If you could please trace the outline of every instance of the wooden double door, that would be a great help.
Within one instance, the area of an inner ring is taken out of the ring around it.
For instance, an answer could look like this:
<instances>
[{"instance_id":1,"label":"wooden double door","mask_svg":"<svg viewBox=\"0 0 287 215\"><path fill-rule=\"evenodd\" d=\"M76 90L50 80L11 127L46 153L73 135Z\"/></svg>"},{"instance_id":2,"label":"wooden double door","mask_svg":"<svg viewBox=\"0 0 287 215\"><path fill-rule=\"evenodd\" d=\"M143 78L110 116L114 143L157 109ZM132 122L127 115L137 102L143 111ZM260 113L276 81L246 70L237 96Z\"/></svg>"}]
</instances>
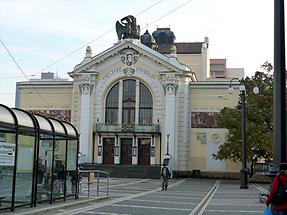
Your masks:
<instances>
[{"instance_id":1,"label":"wooden double door","mask_svg":"<svg viewBox=\"0 0 287 215\"><path fill-rule=\"evenodd\" d=\"M138 161L138 165L150 165L150 161L151 149L150 151L151 143L151 139L149 138L138 138L138 148L134 148L137 152L138 153L134 152L136 156L137 153ZM121 138L120 141L121 146L120 147L120 164L129 165L133 164L132 163L133 149L132 144L133 142L133 138ZM115 148L115 138L104 138L103 141L103 164L114 164Z\"/></svg>"},{"instance_id":2,"label":"wooden double door","mask_svg":"<svg viewBox=\"0 0 287 215\"><path fill-rule=\"evenodd\" d=\"M139 138L138 141L138 165L150 165L150 155L151 139L149 138Z\"/></svg>"},{"instance_id":3,"label":"wooden double door","mask_svg":"<svg viewBox=\"0 0 287 215\"><path fill-rule=\"evenodd\" d=\"M132 145L133 139L131 138L121 138L121 162L119 163L128 165L132 164Z\"/></svg>"},{"instance_id":4,"label":"wooden double door","mask_svg":"<svg viewBox=\"0 0 287 215\"><path fill-rule=\"evenodd\" d=\"M103 141L103 164L114 164L114 153L115 143L115 139L113 138L104 138Z\"/></svg>"}]
</instances>

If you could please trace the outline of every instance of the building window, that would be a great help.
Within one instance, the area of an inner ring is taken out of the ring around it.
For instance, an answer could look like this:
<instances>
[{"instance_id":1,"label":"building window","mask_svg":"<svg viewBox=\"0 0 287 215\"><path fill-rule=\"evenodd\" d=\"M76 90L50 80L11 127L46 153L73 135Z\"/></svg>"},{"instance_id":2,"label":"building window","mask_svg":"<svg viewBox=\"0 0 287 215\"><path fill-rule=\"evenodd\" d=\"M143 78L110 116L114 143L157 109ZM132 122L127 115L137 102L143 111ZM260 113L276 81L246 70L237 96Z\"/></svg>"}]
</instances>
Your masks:
<instances>
[{"instance_id":1,"label":"building window","mask_svg":"<svg viewBox=\"0 0 287 215\"><path fill-rule=\"evenodd\" d=\"M105 122L109 124L113 124L118 123L118 116L119 106L118 108L119 100L119 83L118 83L114 85L109 92L106 99L106 109L105 118Z\"/></svg>"},{"instance_id":2,"label":"building window","mask_svg":"<svg viewBox=\"0 0 287 215\"><path fill-rule=\"evenodd\" d=\"M109 124L113 124L118 123L119 109L119 96L122 95L122 122L120 123L127 124L134 124L135 120L136 110L138 110L138 116L139 124L143 125L147 125L152 124L153 102L152 94L149 90L144 84L140 82L139 89L136 86L136 80L131 79L123 80L122 92L123 93L119 94L119 81L114 85L108 93L106 100L105 123ZM136 94L137 89L139 90L138 107L136 104Z\"/></svg>"},{"instance_id":3,"label":"building window","mask_svg":"<svg viewBox=\"0 0 287 215\"><path fill-rule=\"evenodd\" d=\"M225 64L210 64L210 67L225 67Z\"/></svg>"},{"instance_id":4,"label":"building window","mask_svg":"<svg viewBox=\"0 0 287 215\"><path fill-rule=\"evenodd\" d=\"M122 123L127 124L134 124L135 118L136 97L136 81L134 80L124 80L123 83L123 108Z\"/></svg>"},{"instance_id":5,"label":"building window","mask_svg":"<svg viewBox=\"0 0 287 215\"><path fill-rule=\"evenodd\" d=\"M139 110L139 124L151 124L152 122L152 109L153 105L152 96L148 88L142 83L140 83L140 93Z\"/></svg>"}]
</instances>

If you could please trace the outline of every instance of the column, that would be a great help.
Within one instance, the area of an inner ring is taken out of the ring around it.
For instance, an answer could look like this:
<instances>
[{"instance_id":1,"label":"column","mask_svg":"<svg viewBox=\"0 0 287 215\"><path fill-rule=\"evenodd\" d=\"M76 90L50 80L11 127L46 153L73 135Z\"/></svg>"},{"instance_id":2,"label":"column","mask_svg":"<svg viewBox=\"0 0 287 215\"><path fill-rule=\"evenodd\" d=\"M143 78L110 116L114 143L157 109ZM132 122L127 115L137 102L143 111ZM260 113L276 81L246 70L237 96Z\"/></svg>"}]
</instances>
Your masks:
<instances>
[{"instance_id":1,"label":"column","mask_svg":"<svg viewBox=\"0 0 287 215\"><path fill-rule=\"evenodd\" d=\"M155 153L156 155L155 148L155 138L153 135L151 138L151 146L150 151L151 149L150 156L150 164L153 165L155 164Z\"/></svg>"},{"instance_id":2,"label":"column","mask_svg":"<svg viewBox=\"0 0 287 215\"><path fill-rule=\"evenodd\" d=\"M123 98L123 80L120 80L119 83L119 102L118 107L119 105L118 119L118 123L121 124L122 122L122 108L123 100L122 102Z\"/></svg>"},{"instance_id":3,"label":"column","mask_svg":"<svg viewBox=\"0 0 287 215\"><path fill-rule=\"evenodd\" d=\"M138 138L137 140L136 136L133 136L132 152L132 163L133 165L137 165L138 163Z\"/></svg>"},{"instance_id":4,"label":"column","mask_svg":"<svg viewBox=\"0 0 287 215\"><path fill-rule=\"evenodd\" d=\"M97 164L102 164L103 162L103 152L104 148L102 147L104 147L103 142L103 138L100 134L98 137L99 137L98 140L98 153L97 160Z\"/></svg>"},{"instance_id":5,"label":"column","mask_svg":"<svg viewBox=\"0 0 287 215\"><path fill-rule=\"evenodd\" d=\"M139 80L136 80L136 101L135 116L135 123L136 125L139 124L139 104L140 88L140 84Z\"/></svg>"},{"instance_id":6,"label":"column","mask_svg":"<svg viewBox=\"0 0 287 215\"><path fill-rule=\"evenodd\" d=\"M114 164L120 164L120 138L117 136L116 135L115 142L114 157Z\"/></svg>"},{"instance_id":7,"label":"column","mask_svg":"<svg viewBox=\"0 0 287 215\"><path fill-rule=\"evenodd\" d=\"M168 155L165 157L170 157L169 166L171 174L174 167L174 162L175 154L174 150L175 138L175 123L176 123L175 119L176 115L175 116L176 106L176 93L178 89L178 86L176 78L174 74L167 74L166 77L166 83L164 84L165 96L165 106L166 104L165 111L166 120L165 125L165 134L166 134L165 138L166 144L168 144ZM167 154L167 145L166 145L165 149L163 149L164 154ZM167 135L169 135L169 138L167 138Z\"/></svg>"}]
</instances>

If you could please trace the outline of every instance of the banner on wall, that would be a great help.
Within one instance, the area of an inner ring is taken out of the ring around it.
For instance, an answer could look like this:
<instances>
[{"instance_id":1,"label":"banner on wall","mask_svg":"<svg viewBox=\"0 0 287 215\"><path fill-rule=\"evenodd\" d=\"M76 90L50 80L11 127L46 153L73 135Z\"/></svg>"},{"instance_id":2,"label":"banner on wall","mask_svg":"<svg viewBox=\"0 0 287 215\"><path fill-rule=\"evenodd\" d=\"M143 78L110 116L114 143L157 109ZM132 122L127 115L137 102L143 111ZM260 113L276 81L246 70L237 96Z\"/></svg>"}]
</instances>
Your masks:
<instances>
[{"instance_id":1,"label":"banner on wall","mask_svg":"<svg viewBox=\"0 0 287 215\"><path fill-rule=\"evenodd\" d=\"M16 144L12 144L8 143L0 142L0 166L14 166L15 152L16 148Z\"/></svg>"}]
</instances>

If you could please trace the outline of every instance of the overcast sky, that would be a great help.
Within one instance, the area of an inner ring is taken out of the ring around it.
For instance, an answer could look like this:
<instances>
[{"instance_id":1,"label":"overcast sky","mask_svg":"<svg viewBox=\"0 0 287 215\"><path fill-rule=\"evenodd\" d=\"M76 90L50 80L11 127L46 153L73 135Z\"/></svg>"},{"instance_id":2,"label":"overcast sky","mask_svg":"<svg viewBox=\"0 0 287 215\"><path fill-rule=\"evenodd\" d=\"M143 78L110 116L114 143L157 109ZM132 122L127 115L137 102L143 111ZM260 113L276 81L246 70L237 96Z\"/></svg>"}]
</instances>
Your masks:
<instances>
[{"instance_id":1,"label":"overcast sky","mask_svg":"<svg viewBox=\"0 0 287 215\"><path fill-rule=\"evenodd\" d=\"M0 37L2 41L10 51L27 78L39 78L42 71L57 73L60 77L68 78L67 72L72 71L75 65L81 62L85 53L85 46L90 43L94 56L112 46L118 40L114 29L116 21L127 15L135 15L138 23L141 27L141 35L145 32L147 25L150 34L158 27L170 27L176 37L176 42L202 42L205 36L209 37L210 43L210 58L227 58L227 67L245 68L245 75L252 76L254 72L260 69L260 65L267 61L273 62L273 27L274 13L273 0L143 0L56 0L0 0ZM0 42L0 103L14 108L16 82L25 81L25 77L10 57L2 44Z\"/></svg>"}]
</instances>

